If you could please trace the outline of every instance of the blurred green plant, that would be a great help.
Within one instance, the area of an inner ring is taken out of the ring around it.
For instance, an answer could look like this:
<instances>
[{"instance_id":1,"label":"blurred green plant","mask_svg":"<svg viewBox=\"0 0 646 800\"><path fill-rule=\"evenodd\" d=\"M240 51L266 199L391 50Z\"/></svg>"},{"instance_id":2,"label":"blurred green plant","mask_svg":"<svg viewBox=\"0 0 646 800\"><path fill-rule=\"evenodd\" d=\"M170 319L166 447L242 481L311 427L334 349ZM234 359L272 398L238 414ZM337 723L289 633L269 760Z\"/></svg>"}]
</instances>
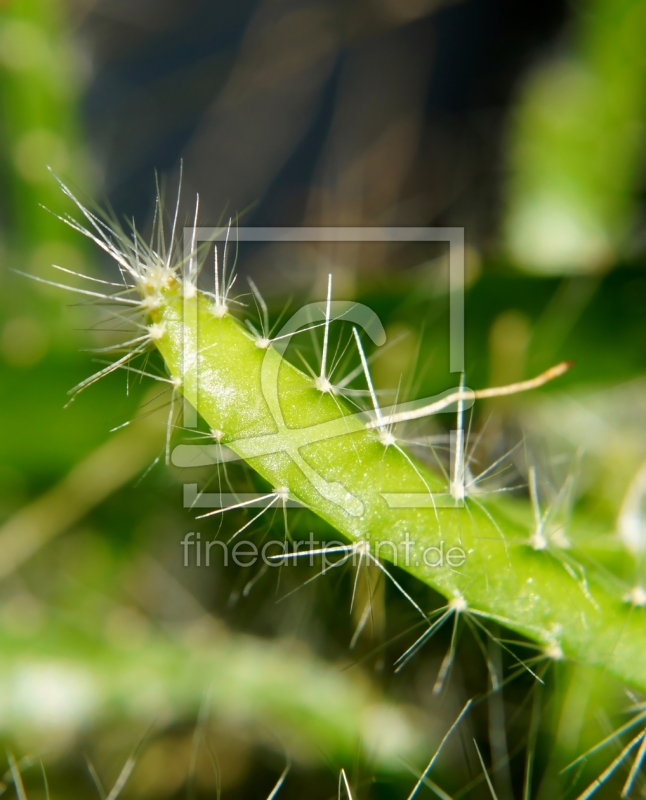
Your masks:
<instances>
[{"instance_id":1,"label":"blurred green plant","mask_svg":"<svg viewBox=\"0 0 646 800\"><path fill-rule=\"evenodd\" d=\"M152 723L159 731L203 717L280 751L283 747L294 761L312 765L329 758L336 763L347 763L359 752L370 758L377 773L402 772L402 760L415 762L424 757L425 736L411 711L384 700L360 671L346 672L316 657L300 646L231 632L206 612L179 626L158 630L137 609L110 603L90 593L75 592L73 609L46 609L28 594L16 595L4 611L5 620L13 608L13 620L0 631L3 660L0 670L1 733L33 751L60 750L73 744L85 728L119 724L142 732ZM92 609L92 619L78 611L82 608ZM102 628L108 631L108 636L97 635ZM38 635L30 635L35 624Z\"/></svg>"},{"instance_id":2,"label":"blurred green plant","mask_svg":"<svg viewBox=\"0 0 646 800\"><path fill-rule=\"evenodd\" d=\"M116 376L65 414L56 411L68 387L85 376L85 357L71 355L80 335L70 333L69 317L49 286L31 293L3 270L2 304L9 318L2 331L0 397L5 420L0 452L2 514L9 519L0 532L4 583L0 615L2 730L13 748L31 750L52 736L66 753L124 727L129 744L156 713L168 733L142 754L141 770L152 782L134 782L135 791L159 797L183 785L186 760L173 784L174 771L202 707L225 732L218 743L224 752L234 730L267 744L267 726L305 763L354 762L394 781L373 788L374 796L406 796L398 756L418 764L440 703L433 699L433 714L412 713L361 673L348 675L300 647L233 632L208 613L173 625L112 597L119 576L102 555L103 576L57 568L56 558L72 542L94 538L73 528L86 516L93 517L105 542L124 542L138 524L154 528L123 556L128 562L163 537L149 520L181 504L175 483L142 485L124 497L123 487L164 449L160 415L101 444L107 408L111 426L134 414L143 392L129 379L129 398ZM643 711L633 689L644 689L643 657L643 555L628 551L624 520L644 531L641 467L646 457L643 409L644 278L624 270L601 281L574 278L563 283L505 275L491 266L467 297L469 379L476 385L493 385L515 382L565 357L577 360L561 391L542 392L513 405L489 404L493 422L481 438L489 455L522 425L547 442L550 455L568 450L572 505L553 514L563 483L538 497L546 524L532 517L531 503L475 495L508 538L509 562L483 536L501 537L480 507L443 512L443 534L468 539L490 559L473 559L467 579L412 570L449 597L438 613L456 625L422 670L403 681L416 700L435 683L446 645L467 686L474 673L497 688L480 698L491 718L473 733L488 746L492 786L501 798L512 796L504 775L520 751L526 755L524 798L574 795L577 784L614 798L623 788L607 772L634 759L630 774L639 779ZM519 109L512 147L508 242L515 261L539 273L597 270L628 252L635 216L644 115L643 4L596 2L581 8L571 53L547 63L528 84ZM46 162L87 188L93 174L79 141L76 108L84 72L64 31L60 4L40 0L18 0L3 7L0 23L0 62L7 246L2 260L42 276L50 261L90 275L78 237L37 206L39 202L63 214L60 194L47 179ZM529 666L539 677L527 694L502 700L518 670L518 638L509 644L484 614L491 633L483 661L478 640L457 656L459 627L472 626L493 595L478 570L489 573L503 622L541 642ZM209 365L229 372L238 389L251 387L240 407L241 417L258 401L257 370L263 352L231 318L215 320L202 297L202 317L215 342L224 336L241 359L222 364L216 347ZM428 316L428 303L438 299L402 275L396 287L367 287L365 302L377 309L393 337ZM403 455L359 430L375 475L383 470L446 491L445 477ZM305 412L333 418L339 409L312 387L309 378L285 365L297 424ZM567 627L545 637L523 624L534 611L517 603L518 578L536 580L544 612L540 628L564 618ZM412 347L396 348L372 368L378 388L396 385ZM453 761L449 773L463 795L490 796L480 771L464 786L462 762ZM446 342L446 321L437 314L419 349L423 360ZM85 586L70 594L62 613L46 590L86 581L106 594L101 603ZM331 610L318 608L312 626L343 627L337 598ZM370 534L393 530L410 512L387 517L378 508ZM330 468L359 481L352 453L340 452ZM608 734L608 744L568 773L560 770ZM357 533L353 523L327 507L323 515L340 529ZM291 473L283 484L280 468L267 488L303 489ZM439 391L439 368L420 381L422 395ZM206 416L212 427L224 427L218 397ZM595 620L604 616L606 642L595 641ZM394 573L423 609L414 582ZM629 717L616 720L628 683ZM368 594L376 621L385 598ZM88 795L64 781L64 797ZM606 676L584 664L611 664ZM422 525L425 540L435 542L437 531ZM526 446L539 471L539 456L532 441ZM515 582L500 579L511 561ZM387 748L368 752L385 733ZM179 378L178 352L168 359ZM600 614L585 594L602 599ZM622 643L606 660L614 638ZM93 486L97 466L106 471ZM391 616L397 598L387 596ZM523 712L533 694L531 716Z\"/></svg>"},{"instance_id":3,"label":"blurred green plant","mask_svg":"<svg viewBox=\"0 0 646 800\"><path fill-rule=\"evenodd\" d=\"M0 18L0 81L2 101L3 139L6 229L11 245L38 259L40 268L51 263L48 253L38 251L51 243L51 252L57 243L78 253L81 246L52 216L39 209L41 205L56 211L61 210L61 205L47 168L63 172L80 185L87 184L91 174L90 164L81 144L77 115L78 103L86 70L78 50L63 30L64 6L56 0L14 0L4 4Z\"/></svg>"},{"instance_id":4,"label":"blurred green plant","mask_svg":"<svg viewBox=\"0 0 646 800\"><path fill-rule=\"evenodd\" d=\"M591 0L574 4L575 17L556 55L546 57L521 87L518 105L513 113L509 153L508 205L505 223L506 244L515 263L528 270L552 274L583 273L609 267L630 253L638 217L637 195L642 186L642 158L644 150L644 122L646 118L646 62L642 51L646 28L646 5L640 0Z\"/></svg>"}]
</instances>

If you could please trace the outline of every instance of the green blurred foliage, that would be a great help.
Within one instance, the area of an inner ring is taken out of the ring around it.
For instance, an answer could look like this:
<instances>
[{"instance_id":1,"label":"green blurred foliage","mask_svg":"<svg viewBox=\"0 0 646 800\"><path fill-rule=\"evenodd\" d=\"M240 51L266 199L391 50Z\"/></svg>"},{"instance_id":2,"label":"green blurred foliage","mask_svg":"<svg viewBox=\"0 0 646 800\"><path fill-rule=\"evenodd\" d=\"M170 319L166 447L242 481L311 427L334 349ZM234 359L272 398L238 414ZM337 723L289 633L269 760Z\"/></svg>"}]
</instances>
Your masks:
<instances>
[{"instance_id":1,"label":"green blurred foliage","mask_svg":"<svg viewBox=\"0 0 646 800\"><path fill-rule=\"evenodd\" d=\"M17 753L43 753L54 797L87 797L94 790L81 754L88 751L108 784L151 725L128 796L173 797L215 795L215 773L205 745L195 763L195 731L202 707L203 734L220 756L225 797L266 797L283 767L283 745L297 761L284 797L333 797L340 766L350 769L359 796L406 797L414 780L399 756L421 769L468 694L481 697L470 731L492 758L505 749L492 738L492 710L480 645L466 636L459 639L457 678L441 703L429 693L451 636L443 631L407 673L393 677L393 660L415 636L409 607L389 592L387 622L348 656L354 621L348 612L354 577L347 573L314 583L282 603L273 602L315 575L315 569L262 577L251 588L243 570L181 571L179 539L195 526L194 515L181 508L182 473L159 464L139 483L130 481L2 580L0 587L0 712L4 743ZM564 358L576 361L570 374L538 396L482 409L478 425L491 415L489 454L526 434L532 454L560 464L560 475L577 474L577 504L585 513L589 552L621 576L628 568L614 532L627 486L646 456L643 398L646 366L646 282L641 268L620 264L635 225L644 111L644 3L597 1L580 7L566 54L546 64L522 87L511 146L508 240L517 262L538 272L593 272L601 267L618 267L603 277L529 277L488 259L467 294L467 376L472 387L523 379ZM52 0L13 0L0 10L0 76L3 239L0 278L0 522L6 522L109 440L109 430L136 415L148 388L122 374L112 375L64 410L68 390L90 373L92 357L77 349L105 343L86 329L96 324L94 309L68 307L70 296L12 274L11 267L56 281L50 262L91 274L95 267L80 237L39 206L63 213L69 208L45 163L88 191L95 181L77 118L85 68L67 33L63 8ZM558 775L562 765L617 726L624 703L622 688L568 664L557 664L546 674L544 688L523 674L505 689L511 781L519 788L535 694L542 692L535 774L544 780L538 797L562 796L571 778ZM365 278L357 294L381 316L390 336L408 335L374 366L377 383L392 388L406 369L419 396L447 389L447 297L413 270L391 280ZM489 797L479 765L455 745L441 765L438 781L455 791L473 783L472 797ZM292 532L331 534L303 512L290 520ZM586 766L578 791L608 764L601 753ZM368 734L383 728L392 734L390 751L379 753ZM44 796L39 772L25 768L30 799ZM430 605L440 600L398 574L408 591ZM280 516L262 532L284 533ZM212 477L204 471L193 479L204 485ZM608 784L606 797L618 796L617 784ZM158 453L163 451L164 426L160 421ZM503 668L518 666L504 653ZM343 672L352 659L365 663Z\"/></svg>"},{"instance_id":2,"label":"green blurred foliage","mask_svg":"<svg viewBox=\"0 0 646 800\"><path fill-rule=\"evenodd\" d=\"M506 238L513 259L528 270L551 273L585 273L612 266L617 258L632 251L638 222L638 194L643 188L643 169L646 72L643 43L646 32L646 6L639 0L592 0L577 3L577 15L560 53L544 60L522 87L512 129L509 151L510 170Z\"/></svg>"}]
</instances>

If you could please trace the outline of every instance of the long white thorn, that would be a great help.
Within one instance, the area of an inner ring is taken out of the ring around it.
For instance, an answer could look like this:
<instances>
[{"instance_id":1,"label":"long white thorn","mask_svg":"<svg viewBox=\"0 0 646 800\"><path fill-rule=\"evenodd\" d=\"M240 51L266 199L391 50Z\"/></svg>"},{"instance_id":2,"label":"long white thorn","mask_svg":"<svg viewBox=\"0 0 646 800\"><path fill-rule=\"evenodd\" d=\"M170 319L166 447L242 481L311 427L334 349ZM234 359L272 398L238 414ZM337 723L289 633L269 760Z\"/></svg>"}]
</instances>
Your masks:
<instances>
[{"instance_id":1,"label":"long white thorn","mask_svg":"<svg viewBox=\"0 0 646 800\"><path fill-rule=\"evenodd\" d=\"M27 800L27 796L18 766L12 753L8 753L8 758L12 780L14 784L14 787L18 800Z\"/></svg>"},{"instance_id":2,"label":"long white thorn","mask_svg":"<svg viewBox=\"0 0 646 800\"><path fill-rule=\"evenodd\" d=\"M321 383L327 381L326 369L327 365L327 356L329 340L329 332L331 313L332 274L328 274L328 278L327 299L326 303L325 320L323 344L321 362L320 379Z\"/></svg>"},{"instance_id":3,"label":"long white thorn","mask_svg":"<svg viewBox=\"0 0 646 800\"><path fill-rule=\"evenodd\" d=\"M56 175L53 175L61 187L63 191L75 204L97 232L100 238L94 235L87 229L77 223L73 218L54 215L81 233L94 241L100 247L107 252L134 277L137 277L135 272L127 261L117 249L112 241L106 234L106 229L111 232L108 226L103 223L93 214L86 208L82 204Z\"/></svg>"},{"instance_id":4,"label":"long white thorn","mask_svg":"<svg viewBox=\"0 0 646 800\"><path fill-rule=\"evenodd\" d=\"M355 579L353 585L350 607L350 613L352 613L354 609L354 605L356 597L357 591L361 568L363 563L365 553L362 549L359 553L359 562L356 568L355 573Z\"/></svg>"},{"instance_id":5,"label":"long white thorn","mask_svg":"<svg viewBox=\"0 0 646 800\"><path fill-rule=\"evenodd\" d=\"M183 158L180 162L180 170L178 182L177 196L175 209L172 226L166 266L168 270L170 267L173 251L173 247L175 239L177 222L179 213L182 183L183 179Z\"/></svg>"},{"instance_id":6,"label":"long white thorn","mask_svg":"<svg viewBox=\"0 0 646 800\"><path fill-rule=\"evenodd\" d=\"M493 387L479 390L459 391L454 392L426 406L413 410L400 412L385 416L382 420L377 420L367 423L366 427L370 429L386 424L392 424L422 418L439 412L461 400L466 401L477 399L485 399L511 395L535 389L562 375L572 366L572 362L562 362L532 379L500 387Z\"/></svg>"},{"instance_id":7,"label":"long white thorn","mask_svg":"<svg viewBox=\"0 0 646 800\"><path fill-rule=\"evenodd\" d=\"M368 363L365 354L358 331L353 325L353 334L355 338L364 374L368 387L373 406L377 419L376 427L382 428L383 424L383 416L378 401L371 376Z\"/></svg>"},{"instance_id":8,"label":"long white thorn","mask_svg":"<svg viewBox=\"0 0 646 800\"><path fill-rule=\"evenodd\" d=\"M216 306L220 304L219 295L219 274L218 251L218 247L219 246L215 245L214 250L214 288L215 302Z\"/></svg>"},{"instance_id":9,"label":"long white thorn","mask_svg":"<svg viewBox=\"0 0 646 800\"><path fill-rule=\"evenodd\" d=\"M587 789L578 796L576 800L587 800L607 781L623 762L634 748L643 740L646 735L646 729L631 740L622 750L605 770L589 785Z\"/></svg>"},{"instance_id":10,"label":"long white thorn","mask_svg":"<svg viewBox=\"0 0 646 800\"><path fill-rule=\"evenodd\" d=\"M52 268L56 269L79 278L79 277L92 282L119 288L119 289L123 288L123 284L108 281L91 276L54 264L51 264ZM134 288L133 286L128 288Z\"/></svg>"},{"instance_id":11,"label":"long white thorn","mask_svg":"<svg viewBox=\"0 0 646 800\"><path fill-rule=\"evenodd\" d=\"M360 637L364 630L372 611L372 597L369 597L356 628L349 645L349 650L354 650L355 647Z\"/></svg>"},{"instance_id":12,"label":"long white thorn","mask_svg":"<svg viewBox=\"0 0 646 800\"><path fill-rule=\"evenodd\" d=\"M328 547L304 551L297 551L268 557L268 560L280 560L318 555L322 555L341 552L352 555L355 550L355 545L341 545L339 546Z\"/></svg>"},{"instance_id":13,"label":"long white thorn","mask_svg":"<svg viewBox=\"0 0 646 800\"><path fill-rule=\"evenodd\" d=\"M255 283L249 276L247 280L260 310L262 322L262 329L263 337L269 339L269 316L267 304L262 296Z\"/></svg>"},{"instance_id":14,"label":"long white thorn","mask_svg":"<svg viewBox=\"0 0 646 800\"><path fill-rule=\"evenodd\" d=\"M133 306L140 306L140 301L132 299L120 297L116 295L109 295L91 291L48 280L34 275L17 270L11 270L18 274L22 275L38 282L58 288L64 289L74 293L97 298L107 302L115 302Z\"/></svg>"},{"instance_id":15,"label":"long white thorn","mask_svg":"<svg viewBox=\"0 0 646 800\"><path fill-rule=\"evenodd\" d=\"M410 660L421 648L427 640L431 638L434 634L449 618L453 612L447 607L438 618L433 621L429 627L418 638L395 662L395 672L400 672Z\"/></svg>"},{"instance_id":16,"label":"long white thorn","mask_svg":"<svg viewBox=\"0 0 646 800\"><path fill-rule=\"evenodd\" d=\"M268 796L267 800L274 800L283 785L291 767L291 765L287 764L281 775L269 796Z\"/></svg>"},{"instance_id":17,"label":"long white thorn","mask_svg":"<svg viewBox=\"0 0 646 800\"><path fill-rule=\"evenodd\" d=\"M344 769L341 769L339 779L338 796L338 800L341 800L341 793L343 788L345 789L347 796L347 800L353 800L353 797L346 774Z\"/></svg>"},{"instance_id":18,"label":"long white thorn","mask_svg":"<svg viewBox=\"0 0 646 800\"><path fill-rule=\"evenodd\" d=\"M577 758L564 768L561 773L568 771L578 764L603 748L627 731L633 728L641 722L646 719L646 709L631 720L623 725Z\"/></svg>"},{"instance_id":19,"label":"long white thorn","mask_svg":"<svg viewBox=\"0 0 646 800\"><path fill-rule=\"evenodd\" d=\"M646 758L646 735L646 731L642 732L643 737L638 751L629 774L622 790L621 798L629 796L631 792L645 758Z\"/></svg>"},{"instance_id":20,"label":"long white thorn","mask_svg":"<svg viewBox=\"0 0 646 800\"><path fill-rule=\"evenodd\" d=\"M422 609L404 589L401 585L391 574L381 562L373 555L372 555L368 548L367 552L369 560L373 562L378 567L397 589L401 593L404 598L408 600L413 607L426 619L429 619Z\"/></svg>"},{"instance_id":21,"label":"long white thorn","mask_svg":"<svg viewBox=\"0 0 646 800\"><path fill-rule=\"evenodd\" d=\"M218 301L221 305L225 305L226 301L227 286L226 275L227 261L228 247L231 228L231 218L229 218L223 253L222 266L222 284L221 297Z\"/></svg>"},{"instance_id":22,"label":"long white thorn","mask_svg":"<svg viewBox=\"0 0 646 800\"><path fill-rule=\"evenodd\" d=\"M455 499L464 500L465 493L464 436L464 399L461 397L458 402L455 437L454 470L451 485L451 493ZM464 392L464 385L465 377L463 372L460 382L460 392Z\"/></svg>"},{"instance_id":23,"label":"long white thorn","mask_svg":"<svg viewBox=\"0 0 646 800\"><path fill-rule=\"evenodd\" d=\"M228 506L211 511L197 517L195 519L200 519L224 513L233 510L251 505L259 501L272 498L277 499L276 493L272 493L259 497L254 497L253 499Z\"/></svg>"},{"instance_id":24,"label":"long white thorn","mask_svg":"<svg viewBox=\"0 0 646 800\"><path fill-rule=\"evenodd\" d=\"M454 660L457 640L460 612L457 608L454 611L454 619L450 645L441 665L437 678L432 691L433 695L437 695L441 694L450 671Z\"/></svg>"},{"instance_id":25,"label":"long white thorn","mask_svg":"<svg viewBox=\"0 0 646 800\"><path fill-rule=\"evenodd\" d=\"M93 348L86 351L97 354L113 352L123 349L150 339L149 333L130 340L100 348Z\"/></svg>"},{"instance_id":26,"label":"long white thorn","mask_svg":"<svg viewBox=\"0 0 646 800\"><path fill-rule=\"evenodd\" d=\"M172 388L169 412L167 422L165 449L165 460L166 466L169 466L171 462L170 457L171 456L170 451L171 439L176 395L177 391L175 387Z\"/></svg>"},{"instance_id":27,"label":"long white thorn","mask_svg":"<svg viewBox=\"0 0 646 800\"><path fill-rule=\"evenodd\" d=\"M493 786L492 782L482 756L479 748L475 739L473 739L474 744L483 770L484 776L493 799L494 800L498 800L498 797Z\"/></svg>"},{"instance_id":28,"label":"long white thorn","mask_svg":"<svg viewBox=\"0 0 646 800\"><path fill-rule=\"evenodd\" d=\"M71 398L66 405L66 407L75 399L77 395L106 375L119 368L128 361L137 355L143 352L143 345L140 345L132 351L103 369L81 382L68 392Z\"/></svg>"},{"instance_id":29,"label":"long white thorn","mask_svg":"<svg viewBox=\"0 0 646 800\"><path fill-rule=\"evenodd\" d=\"M420 789L425 779L431 771L437 760L444 746L454 731L460 723L470 708L472 703L472 699L469 699L458 716L442 739L439 745L413 789L406 800L412 800Z\"/></svg>"},{"instance_id":30,"label":"long white thorn","mask_svg":"<svg viewBox=\"0 0 646 800\"><path fill-rule=\"evenodd\" d=\"M197 225L199 210L199 193L196 196L196 204L195 208L194 221L191 238L191 245L189 259L189 280L192 284L194 277L197 281L196 250Z\"/></svg>"}]
</instances>

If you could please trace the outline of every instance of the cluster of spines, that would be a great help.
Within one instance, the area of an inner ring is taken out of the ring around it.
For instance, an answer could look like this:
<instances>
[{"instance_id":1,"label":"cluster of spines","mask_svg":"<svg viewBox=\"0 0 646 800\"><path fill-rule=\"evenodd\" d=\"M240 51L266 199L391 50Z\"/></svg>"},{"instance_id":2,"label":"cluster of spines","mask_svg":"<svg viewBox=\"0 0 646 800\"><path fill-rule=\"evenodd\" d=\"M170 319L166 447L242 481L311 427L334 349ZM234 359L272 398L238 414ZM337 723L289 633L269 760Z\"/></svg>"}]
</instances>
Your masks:
<instances>
[{"instance_id":1,"label":"cluster of spines","mask_svg":"<svg viewBox=\"0 0 646 800\"><path fill-rule=\"evenodd\" d=\"M87 280L110 287L113 291L91 291L56 283L100 302L123 307L115 316L125 324L133 324L140 335L97 352L125 350L125 354L71 390L72 399L81 391L116 369L125 368L170 384L172 395L166 450L168 455L175 395L181 388L181 379L153 374L133 368L130 361L155 346L166 334L165 323L157 321L171 291L177 291L189 299L198 295L197 283L202 263L193 240L186 256L180 250L177 234L179 191L169 239L165 235L161 199L157 201L152 239L147 243L132 224L128 232L115 219L87 210L64 185L63 190L75 203L88 223L85 227L70 216L63 218L66 223L92 240L117 263L122 283L111 282L84 275ZM452 394L421 409L382 413L360 337L355 327L352 332L360 362L359 367L339 381L333 382L334 365L329 364L329 333L332 320L330 312L332 281L329 277L325 322L313 327L323 327L323 345L319 370L312 373L312 387L323 394L349 396L348 383L362 374L368 387L364 393L370 398L372 419L366 426L384 448L394 447L415 467L402 445L408 443L396 434L396 425L419 419L453 405L457 406L459 439L455 445L453 468L447 478L449 492L457 502L472 500L491 516L478 499L482 483L500 463L499 459L475 477L471 474L463 423L464 401L504 395L535 388L563 373L570 364L560 364L531 380L505 387L473 391L460 388ZM551 505L542 511L535 468L529 466L527 484L534 513L534 526L526 541L515 543L557 559L578 583L587 600L594 602L587 586L585 569L571 553L572 544L564 528L551 525L552 514L556 514L571 488L566 482ZM489 634L479 620L488 616L470 608L462 595L457 594L430 616L426 615L370 552L363 540L339 549L346 555L359 555L361 563L375 563L428 621L428 629L399 659L398 668L404 665L446 620L454 618L454 632L450 650L441 667L436 689L440 690L450 669L459 618L468 619ZM232 269L227 276L228 227L221 268L215 248L215 284L213 293L204 293L212 299L212 312L215 317L225 317L237 301L230 296L235 277ZM258 348L265 350L273 344L267 305L255 285L249 282L260 320L260 331L247 319L247 325ZM517 659L525 669L538 660L559 661L565 657L555 632L543 631L543 643L535 659ZM646 591L637 577L633 586L623 590L622 598L634 608L646 608ZM624 759L639 746L629 790L646 754L645 730L622 751ZM626 545L637 558L644 548L643 535L636 545L632 527L631 538L623 534ZM271 501L285 506L289 493L288 487L278 487L270 494ZM622 509L620 532L635 521ZM218 445L226 438L223 432L214 430L209 434ZM605 777L580 797L587 797L610 776ZM643 502L643 490L636 503L639 511ZM198 203L192 230L196 231Z\"/></svg>"}]
</instances>

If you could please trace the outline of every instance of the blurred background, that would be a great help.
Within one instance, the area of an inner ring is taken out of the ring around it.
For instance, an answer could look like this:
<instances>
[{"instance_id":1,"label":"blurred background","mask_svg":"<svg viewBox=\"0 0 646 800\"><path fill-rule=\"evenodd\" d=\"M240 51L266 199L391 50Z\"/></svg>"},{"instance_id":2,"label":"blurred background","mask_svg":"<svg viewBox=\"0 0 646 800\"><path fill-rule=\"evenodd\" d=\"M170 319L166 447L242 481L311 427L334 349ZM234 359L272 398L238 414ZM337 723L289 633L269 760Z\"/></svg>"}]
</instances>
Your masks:
<instances>
[{"instance_id":1,"label":"blurred background","mask_svg":"<svg viewBox=\"0 0 646 800\"><path fill-rule=\"evenodd\" d=\"M535 4L498 0L137 0L2 0L0 8L0 731L6 751L5 792L20 797L19 772L29 797L106 797L121 775L123 797L266 798L291 760L281 797L336 798L339 769L345 767L357 798L404 798L468 696L485 698L438 765L437 781L455 797L490 797L471 739L476 737L495 770L498 797L521 797L524 753L535 687L525 675L491 696L478 644L464 636L450 686L439 702L431 690L451 636L442 634L399 676L391 667L403 644L390 641L415 622L409 605L388 589L370 633L349 650L356 622L350 613L352 570L310 584L277 604L314 574L304 566L277 577L214 564L209 570L183 569L179 542L197 523L181 502L185 473L155 461L163 450L167 409L157 410L150 387L113 374L64 410L68 390L93 371L92 356L79 350L104 345L94 307L10 270L59 281L52 264L100 278L113 275L105 258L55 216L74 211L47 166L83 197L93 199L146 230L152 225L157 171L172 203L183 165L181 220L190 220L199 191L201 224L214 225L233 216L250 226L461 226L467 239L466 357L468 385L478 387L524 379L565 358L577 365L558 385L532 397L482 408L475 427L490 419L480 447L490 461L525 434L556 494L568 475L577 478L572 500L588 514L590 537L617 532L626 498L640 486L641 520L646 518L639 469L646 460L646 242L644 223L644 155L646 151L646 3L641 0L548 0ZM240 282L252 275L276 317L288 300L322 299L330 272L338 298L355 297L376 308L394 345L374 367L378 385L394 387L404 371L420 397L453 385L447 367L447 254L442 246L341 245L251 245L240 251ZM621 705L622 687L598 685L560 664L546 677L532 797L565 796L571 788L552 763L603 737ZM304 512L290 512L289 528L296 537L324 527ZM441 604L429 591L398 575L419 602ZM574 732L563 725L564 702L580 723ZM213 479L204 471L190 477L202 485ZM138 414L141 423L109 433ZM266 525L282 531L282 517Z\"/></svg>"}]
</instances>

